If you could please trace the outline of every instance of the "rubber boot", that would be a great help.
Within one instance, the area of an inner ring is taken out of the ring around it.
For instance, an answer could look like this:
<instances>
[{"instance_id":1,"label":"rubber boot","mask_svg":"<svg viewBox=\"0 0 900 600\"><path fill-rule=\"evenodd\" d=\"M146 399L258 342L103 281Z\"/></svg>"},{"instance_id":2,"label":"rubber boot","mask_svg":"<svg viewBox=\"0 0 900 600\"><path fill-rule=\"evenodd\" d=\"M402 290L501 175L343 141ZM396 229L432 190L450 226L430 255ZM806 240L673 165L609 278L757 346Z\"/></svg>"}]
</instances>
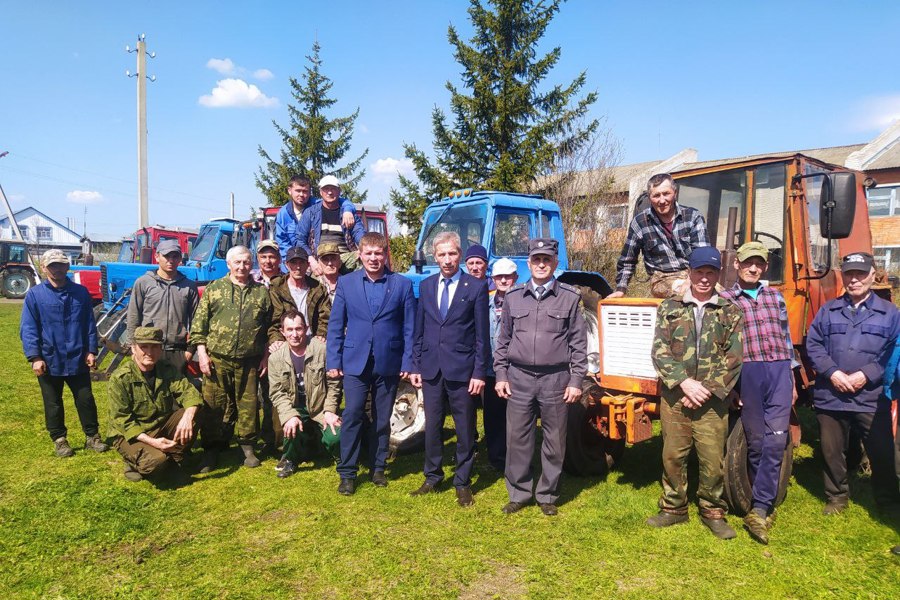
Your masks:
<instances>
[{"instance_id":1,"label":"rubber boot","mask_svg":"<svg viewBox=\"0 0 900 600\"><path fill-rule=\"evenodd\" d=\"M207 449L203 452L199 473L204 474L209 473L217 466L218 460L218 450L214 449Z\"/></svg>"},{"instance_id":2,"label":"rubber boot","mask_svg":"<svg viewBox=\"0 0 900 600\"><path fill-rule=\"evenodd\" d=\"M243 464L247 467L252 468L259 467L261 463L254 453L254 448L252 444L241 444L240 447L245 457Z\"/></svg>"}]
</instances>

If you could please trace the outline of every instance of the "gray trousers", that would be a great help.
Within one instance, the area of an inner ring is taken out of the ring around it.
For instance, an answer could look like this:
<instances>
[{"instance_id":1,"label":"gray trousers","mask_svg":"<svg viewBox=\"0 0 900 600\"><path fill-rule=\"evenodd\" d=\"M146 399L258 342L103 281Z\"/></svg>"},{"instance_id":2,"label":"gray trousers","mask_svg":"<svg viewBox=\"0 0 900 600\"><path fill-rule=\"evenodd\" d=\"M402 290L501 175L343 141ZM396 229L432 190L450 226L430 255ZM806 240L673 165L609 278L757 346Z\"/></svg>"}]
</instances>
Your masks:
<instances>
[{"instance_id":1,"label":"gray trousers","mask_svg":"<svg viewBox=\"0 0 900 600\"><path fill-rule=\"evenodd\" d=\"M507 402L507 451L505 469L505 479L510 501L520 503L530 502L533 496L538 503L557 503L559 496L559 485L565 451L568 408L563 399L565 390L570 378L568 370L548 372L534 372L511 365L507 373L512 396ZM535 489L532 462L534 451L537 419L540 415L543 437L541 452L541 475Z\"/></svg>"}]
</instances>

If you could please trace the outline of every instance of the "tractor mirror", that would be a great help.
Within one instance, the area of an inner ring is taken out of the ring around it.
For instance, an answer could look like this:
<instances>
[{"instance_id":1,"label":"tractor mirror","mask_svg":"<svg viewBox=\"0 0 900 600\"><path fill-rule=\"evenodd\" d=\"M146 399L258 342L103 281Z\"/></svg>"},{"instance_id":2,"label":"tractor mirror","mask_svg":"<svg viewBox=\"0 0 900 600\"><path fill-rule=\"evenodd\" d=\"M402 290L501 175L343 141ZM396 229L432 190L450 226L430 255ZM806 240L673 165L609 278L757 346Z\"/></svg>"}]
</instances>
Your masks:
<instances>
[{"instance_id":1,"label":"tractor mirror","mask_svg":"<svg viewBox=\"0 0 900 600\"><path fill-rule=\"evenodd\" d=\"M833 239L844 239L849 237L852 229L855 213L857 192L856 177L854 173L848 172L837 172L831 174L827 177L823 186L820 210L820 227L822 237Z\"/></svg>"}]
</instances>

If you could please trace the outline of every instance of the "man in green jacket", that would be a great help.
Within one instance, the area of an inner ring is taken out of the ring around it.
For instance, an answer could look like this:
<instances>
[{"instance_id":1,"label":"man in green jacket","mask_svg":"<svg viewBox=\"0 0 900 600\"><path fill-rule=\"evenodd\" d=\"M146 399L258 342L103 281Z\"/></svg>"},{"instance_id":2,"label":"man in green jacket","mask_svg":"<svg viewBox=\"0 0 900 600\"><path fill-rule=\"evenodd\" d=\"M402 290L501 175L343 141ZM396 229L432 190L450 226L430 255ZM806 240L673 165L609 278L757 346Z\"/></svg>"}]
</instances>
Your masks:
<instances>
[{"instance_id":1,"label":"man in green jacket","mask_svg":"<svg viewBox=\"0 0 900 600\"><path fill-rule=\"evenodd\" d=\"M727 398L739 376L743 354L742 337L743 315L740 309L716 293L715 287L721 268L721 256L716 248L705 246L693 250L689 259L690 288L680 297L666 299L658 307L652 358L662 383L660 410L663 440L663 493L659 501L659 513L646 521L652 527L665 527L688 521L687 478L687 459L692 447L696 448L700 473L697 493L701 520L719 539L733 539L736 534L725 520L726 505L724 499L724 452L727 433L729 402Z\"/></svg>"},{"instance_id":2,"label":"man in green jacket","mask_svg":"<svg viewBox=\"0 0 900 600\"><path fill-rule=\"evenodd\" d=\"M202 402L199 394L178 368L167 362L159 362L163 353L164 335L162 329L151 327L137 327L132 336L132 360L124 362L110 378L108 389L110 435L115 438L113 444L125 462L124 477L130 481L135 482L160 471L172 463L180 466L194 439L196 413Z\"/></svg>"},{"instance_id":3,"label":"man in green jacket","mask_svg":"<svg viewBox=\"0 0 900 600\"><path fill-rule=\"evenodd\" d=\"M286 342L268 357L268 373L270 384L270 396L277 415L278 423L284 434L284 454L278 476L284 478L293 474L298 464L313 457L323 446L334 459L339 459L341 418L337 415L342 391L324 376L324 355L320 365L315 364L308 351L307 340L307 325L302 315L294 309L288 309L281 317L281 331Z\"/></svg>"},{"instance_id":4,"label":"man in green jacket","mask_svg":"<svg viewBox=\"0 0 900 600\"><path fill-rule=\"evenodd\" d=\"M244 465L248 467L258 467L260 462L254 453L254 444L258 434L258 407L257 380L259 370L265 367L266 335L272 316L272 308L267 288L251 279L250 272L252 261L250 252L245 246L233 246L225 256L230 273L207 286L197 309L191 331L191 342L196 345L198 362L203 375L202 394L206 408L201 430L204 453L201 473L207 473L215 467L219 452L227 447L232 433L236 432L238 442L245 458Z\"/></svg>"}]
</instances>

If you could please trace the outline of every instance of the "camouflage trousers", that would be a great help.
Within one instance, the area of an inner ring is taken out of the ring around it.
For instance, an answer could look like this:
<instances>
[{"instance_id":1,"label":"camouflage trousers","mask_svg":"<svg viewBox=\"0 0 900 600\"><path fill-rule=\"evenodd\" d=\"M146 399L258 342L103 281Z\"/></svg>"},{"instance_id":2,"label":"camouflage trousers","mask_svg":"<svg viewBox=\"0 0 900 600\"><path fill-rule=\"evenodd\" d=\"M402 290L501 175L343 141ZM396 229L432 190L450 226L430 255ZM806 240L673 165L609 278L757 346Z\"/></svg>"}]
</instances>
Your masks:
<instances>
[{"instance_id":1,"label":"camouflage trousers","mask_svg":"<svg viewBox=\"0 0 900 600\"><path fill-rule=\"evenodd\" d=\"M665 272L657 271L652 274L650 278L650 285L651 293L654 298L666 298L683 295L684 292L689 284L688 274L688 270L673 272Z\"/></svg>"},{"instance_id":2,"label":"camouflage trousers","mask_svg":"<svg viewBox=\"0 0 900 600\"><path fill-rule=\"evenodd\" d=\"M702 516L721 517L725 512L726 504L723 498L724 490L724 459L728 425L728 404L714 397L698 409L687 409L679 401L673 405L667 400L661 400L660 417L662 427L663 447L662 455L663 469L662 484L663 492L659 502L659 508L664 511L684 515L688 509L687 486L687 467L688 457L692 448L696 449L699 466L698 504Z\"/></svg>"},{"instance_id":3,"label":"camouflage trousers","mask_svg":"<svg viewBox=\"0 0 900 600\"><path fill-rule=\"evenodd\" d=\"M340 274L348 274L361 268L362 264L357 251L349 251L340 254L341 261Z\"/></svg>"},{"instance_id":4,"label":"camouflage trousers","mask_svg":"<svg viewBox=\"0 0 900 600\"><path fill-rule=\"evenodd\" d=\"M114 440L113 445L122 457L125 463L144 476L150 475L166 466L170 460L178 464L182 463L192 444L192 440L184 445L177 444L166 453L140 441L130 442L126 440L121 435ZM184 409L180 409L175 412L158 428L144 433L154 438L161 437L173 439L178 425L184 414Z\"/></svg>"},{"instance_id":5,"label":"camouflage trousers","mask_svg":"<svg viewBox=\"0 0 900 600\"><path fill-rule=\"evenodd\" d=\"M258 367L261 360L259 356L235 359L218 356L210 356L213 367L211 376L203 376L202 395L205 407L201 430L202 446L206 449L216 448L223 449L227 446L232 434L236 433L238 444L253 444L258 436Z\"/></svg>"}]
</instances>

